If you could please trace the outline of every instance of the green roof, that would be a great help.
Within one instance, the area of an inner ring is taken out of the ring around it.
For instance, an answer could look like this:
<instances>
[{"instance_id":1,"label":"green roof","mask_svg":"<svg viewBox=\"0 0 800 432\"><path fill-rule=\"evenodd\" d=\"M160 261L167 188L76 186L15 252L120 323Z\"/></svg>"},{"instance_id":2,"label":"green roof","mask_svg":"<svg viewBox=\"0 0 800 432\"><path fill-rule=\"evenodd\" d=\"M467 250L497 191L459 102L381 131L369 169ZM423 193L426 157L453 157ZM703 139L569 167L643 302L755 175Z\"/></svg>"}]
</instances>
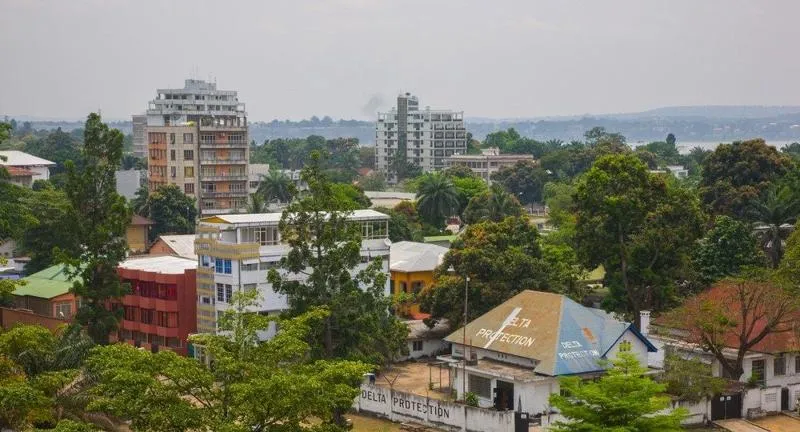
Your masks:
<instances>
[{"instance_id":1,"label":"green roof","mask_svg":"<svg viewBox=\"0 0 800 432\"><path fill-rule=\"evenodd\" d=\"M605 270L602 264L589 273L585 279L585 281L600 281L604 279L605 275Z\"/></svg>"},{"instance_id":2,"label":"green roof","mask_svg":"<svg viewBox=\"0 0 800 432\"><path fill-rule=\"evenodd\" d=\"M72 287L72 283L68 278L63 264L59 264L50 267L28 276L22 279L27 284L17 287L13 294L19 296L30 296L48 299L53 298L68 293L70 288Z\"/></svg>"}]
</instances>

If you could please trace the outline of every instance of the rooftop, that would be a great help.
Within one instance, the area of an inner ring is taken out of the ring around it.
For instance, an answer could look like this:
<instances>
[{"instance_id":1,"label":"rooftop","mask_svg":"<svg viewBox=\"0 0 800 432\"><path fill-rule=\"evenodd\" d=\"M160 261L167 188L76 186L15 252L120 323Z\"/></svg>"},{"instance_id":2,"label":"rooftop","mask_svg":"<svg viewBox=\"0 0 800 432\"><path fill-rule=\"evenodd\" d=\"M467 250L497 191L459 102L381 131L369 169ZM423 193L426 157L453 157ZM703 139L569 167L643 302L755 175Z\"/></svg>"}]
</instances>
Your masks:
<instances>
[{"instance_id":1,"label":"rooftop","mask_svg":"<svg viewBox=\"0 0 800 432\"><path fill-rule=\"evenodd\" d=\"M187 258L170 255L163 255L161 256L146 256L128 259L120 263L119 268L131 270L138 270L155 273L166 274L183 274L186 270L197 269L197 261Z\"/></svg>"},{"instance_id":2,"label":"rooftop","mask_svg":"<svg viewBox=\"0 0 800 432\"><path fill-rule=\"evenodd\" d=\"M154 222L144 217L134 214L133 213L131 220L131 225L137 226L148 225L152 225L155 223Z\"/></svg>"},{"instance_id":3,"label":"rooftop","mask_svg":"<svg viewBox=\"0 0 800 432\"><path fill-rule=\"evenodd\" d=\"M68 293L73 283L68 278L63 264L59 264L47 268L22 279L27 283L16 288L13 294L19 296L29 296L47 299L53 298Z\"/></svg>"},{"instance_id":4,"label":"rooftop","mask_svg":"<svg viewBox=\"0 0 800 432\"><path fill-rule=\"evenodd\" d=\"M197 260L197 256L194 249L195 245L194 244L196 238L195 234L186 234L184 235L163 235L159 236L159 240L163 241L174 253L175 255L186 258Z\"/></svg>"},{"instance_id":5,"label":"rooftop","mask_svg":"<svg viewBox=\"0 0 800 432\"><path fill-rule=\"evenodd\" d=\"M422 320L410 320L402 321L409 327L409 333L407 337L408 340L435 339L442 339L450 332L450 325L446 318L438 321L433 328L428 327Z\"/></svg>"},{"instance_id":6,"label":"rooftop","mask_svg":"<svg viewBox=\"0 0 800 432\"><path fill-rule=\"evenodd\" d=\"M467 337L470 345L497 352L537 360L536 373L551 376L575 374L603 370L599 362L629 328L654 352L655 347L628 323L619 321L603 311L585 307L560 294L525 290L465 326ZM462 344L463 330L458 329L444 340L456 344Z\"/></svg>"},{"instance_id":7,"label":"rooftop","mask_svg":"<svg viewBox=\"0 0 800 432\"><path fill-rule=\"evenodd\" d=\"M55 166L55 163L21 151L13 150L0 151L0 156L4 157L7 160L0 159L0 165L11 166L18 166L22 167L27 166Z\"/></svg>"},{"instance_id":8,"label":"rooftop","mask_svg":"<svg viewBox=\"0 0 800 432\"><path fill-rule=\"evenodd\" d=\"M407 241L400 241L402 242L393 243L390 248L390 270L404 273L432 271L440 264L443 257L448 251L447 248L433 244Z\"/></svg>"},{"instance_id":9,"label":"rooftop","mask_svg":"<svg viewBox=\"0 0 800 432\"><path fill-rule=\"evenodd\" d=\"M248 225L261 225L276 225L281 221L282 213L255 213L251 214L229 214L217 215L200 219L200 223L213 224ZM350 220L386 220L390 217L374 210L356 210L351 213L348 218Z\"/></svg>"}]
</instances>

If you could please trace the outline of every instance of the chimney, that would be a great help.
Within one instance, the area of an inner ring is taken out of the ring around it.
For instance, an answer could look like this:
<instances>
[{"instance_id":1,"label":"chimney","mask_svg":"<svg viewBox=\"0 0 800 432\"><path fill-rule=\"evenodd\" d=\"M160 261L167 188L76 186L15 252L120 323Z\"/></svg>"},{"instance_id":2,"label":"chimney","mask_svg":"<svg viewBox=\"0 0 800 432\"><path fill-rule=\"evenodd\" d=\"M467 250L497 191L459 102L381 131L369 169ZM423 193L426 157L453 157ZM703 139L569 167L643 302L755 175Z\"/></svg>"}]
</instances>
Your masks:
<instances>
[{"instance_id":1,"label":"chimney","mask_svg":"<svg viewBox=\"0 0 800 432\"><path fill-rule=\"evenodd\" d=\"M649 332L650 322L650 310L644 310L640 312L640 331L643 336L648 336Z\"/></svg>"}]
</instances>

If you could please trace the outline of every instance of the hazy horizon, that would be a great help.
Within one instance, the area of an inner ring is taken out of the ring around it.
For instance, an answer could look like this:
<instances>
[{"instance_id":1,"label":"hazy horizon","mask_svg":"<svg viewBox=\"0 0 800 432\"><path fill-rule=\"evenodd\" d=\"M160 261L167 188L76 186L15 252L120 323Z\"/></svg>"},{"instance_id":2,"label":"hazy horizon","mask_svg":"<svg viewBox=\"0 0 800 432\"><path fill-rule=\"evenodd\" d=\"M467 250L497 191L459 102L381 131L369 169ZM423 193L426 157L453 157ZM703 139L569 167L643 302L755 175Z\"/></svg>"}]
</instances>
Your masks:
<instances>
[{"instance_id":1,"label":"hazy horizon","mask_svg":"<svg viewBox=\"0 0 800 432\"><path fill-rule=\"evenodd\" d=\"M792 1L753 2L724 0L656 2L617 0L601 2L511 1L497 4L479 1L389 2L366 0L297 1L290 3L239 1L225 3L204 1L46 1L4 0L0 5L0 37L5 51L0 76L0 114L78 120L91 111L102 110L105 118L123 120L144 110L159 88L182 87L184 78L216 79L219 88L237 90L252 121L308 118L314 115L371 120L377 110L390 107L396 94L407 90L419 96L422 106L463 110L468 118L523 118L613 114L645 111L662 107L708 105L800 105L795 95L800 62L785 46L800 35L793 18L800 12L800 3Z\"/></svg>"}]
</instances>

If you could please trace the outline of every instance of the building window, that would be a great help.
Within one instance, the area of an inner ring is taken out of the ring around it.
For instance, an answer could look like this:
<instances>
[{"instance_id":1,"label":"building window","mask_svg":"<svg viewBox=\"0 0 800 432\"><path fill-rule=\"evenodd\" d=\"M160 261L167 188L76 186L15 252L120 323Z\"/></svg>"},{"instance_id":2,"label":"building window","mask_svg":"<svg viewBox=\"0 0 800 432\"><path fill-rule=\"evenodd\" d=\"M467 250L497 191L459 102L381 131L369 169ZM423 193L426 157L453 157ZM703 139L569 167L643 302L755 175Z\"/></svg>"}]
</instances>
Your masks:
<instances>
[{"instance_id":1,"label":"building window","mask_svg":"<svg viewBox=\"0 0 800 432\"><path fill-rule=\"evenodd\" d=\"M200 258L200 263L202 267L211 267L211 260L209 256L205 255L201 255Z\"/></svg>"},{"instance_id":2,"label":"building window","mask_svg":"<svg viewBox=\"0 0 800 432\"><path fill-rule=\"evenodd\" d=\"M243 291L247 292L249 291L253 291L257 289L257 284L253 283L249 283L251 284L244 284L243 287Z\"/></svg>"},{"instance_id":3,"label":"building window","mask_svg":"<svg viewBox=\"0 0 800 432\"><path fill-rule=\"evenodd\" d=\"M174 178L177 176L177 168L174 166L172 166L170 171L171 173L171 177Z\"/></svg>"},{"instance_id":4,"label":"building window","mask_svg":"<svg viewBox=\"0 0 800 432\"><path fill-rule=\"evenodd\" d=\"M215 272L223 274L232 274L232 260L225 260L217 258L215 261Z\"/></svg>"},{"instance_id":5,"label":"building window","mask_svg":"<svg viewBox=\"0 0 800 432\"><path fill-rule=\"evenodd\" d=\"M412 351L417 352L422 351L423 349L423 341L413 341L412 344Z\"/></svg>"},{"instance_id":6,"label":"building window","mask_svg":"<svg viewBox=\"0 0 800 432\"><path fill-rule=\"evenodd\" d=\"M761 385L765 385L765 360L753 360L752 363L751 375L755 381L759 382Z\"/></svg>"},{"instance_id":7,"label":"building window","mask_svg":"<svg viewBox=\"0 0 800 432\"><path fill-rule=\"evenodd\" d=\"M278 263L276 262L260 262L259 267L260 270L265 271L263 270L268 270L272 268L277 266Z\"/></svg>"},{"instance_id":8,"label":"building window","mask_svg":"<svg viewBox=\"0 0 800 432\"><path fill-rule=\"evenodd\" d=\"M183 140L184 144L193 144L193 134L191 133L184 133L183 136Z\"/></svg>"},{"instance_id":9,"label":"building window","mask_svg":"<svg viewBox=\"0 0 800 432\"><path fill-rule=\"evenodd\" d=\"M212 200L203 200L202 202L204 210L205 209L214 209L215 207L215 202Z\"/></svg>"},{"instance_id":10,"label":"building window","mask_svg":"<svg viewBox=\"0 0 800 432\"><path fill-rule=\"evenodd\" d=\"M782 354L781 356L774 358L773 364L774 370L774 376L782 376L786 374L786 359Z\"/></svg>"},{"instance_id":11,"label":"building window","mask_svg":"<svg viewBox=\"0 0 800 432\"><path fill-rule=\"evenodd\" d=\"M149 142L152 144L166 144L166 133L149 133Z\"/></svg>"},{"instance_id":12,"label":"building window","mask_svg":"<svg viewBox=\"0 0 800 432\"><path fill-rule=\"evenodd\" d=\"M57 303L55 306L55 317L59 318L63 318L67 319L71 317L72 312L72 306L71 302L65 302L63 303Z\"/></svg>"},{"instance_id":13,"label":"building window","mask_svg":"<svg viewBox=\"0 0 800 432\"><path fill-rule=\"evenodd\" d=\"M468 391L474 393L480 397L486 399L491 399L491 379L484 377L472 374L468 374Z\"/></svg>"},{"instance_id":14,"label":"building window","mask_svg":"<svg viewBox=\"0 0 800 432\"><path fill-rule=\"evenodd\" d=\"M630 352L632 346L630 341L629 341L624 340L620 342L619 348L619 352Z\"/></svg>"},{"instance_id":15,"label":"building window","mask_svg":"<svg viewBox=\"0 0 800 432\"><path fill-rule=\"evenodd\" d=\"M140 311L141 321L142 323L147 324L152 324L154 323L154 319L155 311L152 309L141 309Z\"/></svg>"},{"instance_id":16,"label":"building window","mask_svg":"<svg viewBox=\"0 0 800 432\"><path fill-rule=\"evenodd\" d=\"M170 133L170 144L174 145L175 143L175 133Z\"/></svg>"},{"instance_id":17,"label":"building window","mask_svg":"<svg viewBox=\"0 0 800 432\"><path fill-rule=\"evenodd\" d=\"M250 184L250 188L253 189L254 189L258 188L259 184L259 182L257 181L251 181Z\"/></svg>"},{"instance_id":18,"label":"building window","mask_svg":"<svg viewBox=\"0 0 800 432\"><path fill-rule=\"evenodd\" d=\"M212 304L211 299L210 297L206 296L201 296L200 299L200 303L203 304L209 305Z\"/></svg>"},{"instance_id":19,"label":"building window","mask_svg":"<svg viewBox=\"0 0 800 432\"><path fill-rule=\"evenodd\" d=\"M252 228L242 228L241 230L242 242L257 243L263 246L268 245L275 245L279 244L279 235L277 227L254 227Z\"/></svg>"},{"instance_id":20,"label":"building window","mask_svg":"<svg viewBox=\"0 0 800 432\"><path fill-rule=\"evenodd\" d=\"M184 193L187 194L194 194L194 184L192 183L186 183L184 186Z\"/></svg>"},{"instance_id":21,"label":"building window","mask_svg":"<svg viewBox=\"0 0 800 432\"><path fill-rule=\"evenodd\" d=\"M195 177L194 176L194 167L192 166L185 166L184 169L184 177L191 178Z\"/></svg>"},{"instance_id":22,"label":"building window","mask_svg":"<svg viewBox=\"0 0 800 432\"><path fill-rule=\"evenodd\" d=\"M172 150L170 150L170 159L171 161L175 161L176 159L176 153L174 149Z\"/></svg>"},{"instance_id":23,"label":"building window","mask_svg":"<svg viewBox=\"0 0 800 432\"><path fill-rule=\"evenodd\" d=\"M228 284L224 284L216 283L217 299L218 302L229 303L232 298L232 285Z\"/></svg>"},{"instance_id":24,"label":"building window","mask_svg":"<svg viewBox=\"0 0 800 432\"><path fill-rule=\"evenodd\" d=\"M193 156L194 154L193 150L184 150L183 155L184 153L184 160L193 160Z\"/></svg>"},{"instance_id":25,"label":"building window","mask_svg":"<svg viewBox=\"0 0 800 432\"><path fill-rule=\"evenodd\" d=\"M423 288L423 284L424 285L422 281L413 281L411 285L412 293L415 295L419 294Z\"/></svg>"},{"instance_id":26,"label":"building window","mask_svg":"<svg viewBox=\"0 0 800 432\"><path fill-rule=\"evenodd\" d=\"M251 271L257 271L260 264L256 263L246 264L242 263L241 266L241 271L246 271L244 272Z\"/></svg>"},{"instance_id":27,"label":"building window","mask_svg":"<svg viewBox=\"0 0 800 432\"><path fill-rule=\"evenodd\" d=\"M796 374L800 374L800 354L799 354L795 356L795 372Z\"/></svg>"},{"instance_id":28,"label":"building window","mask_svg":"<svg viewBox=\"0 0 800 432\"><path fill-rule=\"evenodd\" d=\"M128 306L124 306L124 319L130 321L136 321L137 312L137 308L136 307Z\"/></svg>"}]
</instances>

